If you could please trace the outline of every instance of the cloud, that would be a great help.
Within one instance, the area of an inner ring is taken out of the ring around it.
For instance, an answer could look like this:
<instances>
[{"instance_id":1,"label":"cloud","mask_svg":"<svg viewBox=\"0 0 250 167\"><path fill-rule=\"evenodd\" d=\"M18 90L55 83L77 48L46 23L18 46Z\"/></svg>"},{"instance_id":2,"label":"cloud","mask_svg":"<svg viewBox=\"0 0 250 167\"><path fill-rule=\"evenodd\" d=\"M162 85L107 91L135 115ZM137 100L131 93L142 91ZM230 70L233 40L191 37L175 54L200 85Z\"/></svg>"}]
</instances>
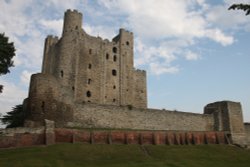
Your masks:
<instances>
[{"instance_id":1,"label":"cloud","mask_svg":"<svg viewBox=\"0 0 250 167\"><path fill-rule=\"evenodd\" d=\"M169 73L174 74L178 72L179 72L179 68L176 66L169 66L164 63L150 63L149 65L152 73L156 75L160 75L165 73Z\"/></svg>"},{"instance_id":2,"label":"cloud","mask_svg":"<svg viewBox=\"0 0 250 167\"><path fill-rule=\"evenodd\" d=\"M220 43L224 46L230 45L234 42L234 38L231 36L227 36L222 32L220 31L222 30L216 29L212 29L210 30L206 30L206 36L209 38L214 40L215 41Z\"/></svg>"},{"instance_id":3,"label":"cloud","mask_svg":"<svg viewBox=\"0 0 250 167\"><path fill-rule=\"evenodd\" d=\"M135 47L135 66L148 66L152 74L176 73L179 71L178 66L172 64L177 60L185 58L185 60L191 61L200 60L201 55L192 51L188 48L196 45L197 41L205 39L209 39L224 46L227 46L233 44L235 40L233 36L229 33L224 32L222 27L216 27L216 24L210 24L211 19L209 19L210 10L214 10L214 8L207 4L205 0L191 0L185 1L179 0L175 1L157 0L158 1L150 0L140 0L136 1L128 0L99 0L99 4L103 5L108 10L110 15L117 16L117 11L123 17L125 21L124 25L134 32L136 34Z\"/></svg>"},{"instance_id":4,"label":"cloud","mask_svg":"<svg viewBox=\"0 0 250 167\"><path fill-rule=\"evenodd\" d=\"M146 38L155 39L153 38L162 39L171 37L191 39L196 38L205 38L207 37L225 46L225 40L219 40L206 35L207 31L212 32L219 32L216 28L207 28L208 22L204 16L204 12L208 8L204 1L200 0L196 1L192 0L188 1L183 1L179 0L175 1L157 0L158 1L148 0L139 1L123 0L119 0L115 1L99 1L105 6L112 11L119 11L125 15L126 15L127 25L132 28L135 33L142 38ZM232 38L231 36L223 34L224 33L220 32L226 38Z\"/></svg>"},{"instance_id":5,"label":"cloud","mask_svg":"<svg viewBox=\"0 0 250 167\"><path fill-rule=\"evenodd\" d=\"M1 84L5 86L4 87L3 93L0 94L0 102L1 106L0 109L0 113L4 114L9 111L10 111L13 106L14 108L14 106L22 103L23 99L27 97L27 91L22 90L22 88L16 85L16 83L9 82L2 80L1 79Z\"/></svg>"},{"instance_id":6,"label":"cloud","mask_svg":"<svg viewBox=\"0 0 250 167\"><path fill-rule=\"evenodd\" d=\"M84 29L86 32L87 33L94 36L98 36L103 38L106 39L112 40L113 36L114 38L116 34L114 29L110 27L104 26L98 25L100 26L93 26L88 24L84 24Z\"/></svg>"},{"instance_id":7,"label":"cloud","mask_svg":"<svg viewBox=\"0 0 250 167\"><path fill-rule=\"evenodd\" d=\"M225 0L223 4L215 6L211 6L209 10L206 14L206 18L210 24L216 25L218 27L224 29L230 29L230 30L234 29L239 30L243 30L250 31L250 29L246 28L250 25L250 21L249 18L245 16L244 12L241 10L228 10L229 6L230 6L235 3L250 3L250 0L241 1L231 0Z\"/></svg>"},{"instance_id":8,"label":"cloud","mask_svg":"<svg viewBox=\"0 0 250 167\"><path fill-rule=\"evenodd\" d=\"M63 19L53 20L47 20L43 19L38 22L43 26L44 30L45 30L51 34L53 34L57 36L60 36L62 32L63 24Z\"/></svg>"},{"instance_id":9,"label":"cloud","mask_svg":"<svg viewBox=\"0 0 250 167\"><path fill-rule=\"evenodd\" d=\"M143 43L138 37L135 41L135 66L137 67L148 66L148 67L150 71L149 72L154 75L159 75L168 73L169 74L174 74L179 72L180 70L178 65L173 65L175 61L176 61L183 58L183 57L187 60L192 61L199 60L202 56L188 49L189 46L194 44L193 41L188 41L184 39L173 39L166 41L161 41L159 45L160 46L148 46L148 44Z\"/></svg>"},{"instance_id":10,"label":"cloud","mask_svg":"<svg viewBox=\"0 0 250 167\"><path fill-rule=\"evenodd\" d=\"M187 61L188 60L197 60L201 58L202 57L198 54L191 51L187 51L184 55Z\"/></svg>"},{"instance_id":11,"label":"cloud","mask_svg":"<svg viewBox=\"0 0 250 167\"><path fill-rule=\"evenodd\" d=\"M30 78L33 73L34 72L30 72L26 70L24 70L21 75L20 78L21 82L25 85L28 85L30 82Z\"/></svg>"}]
</instances>

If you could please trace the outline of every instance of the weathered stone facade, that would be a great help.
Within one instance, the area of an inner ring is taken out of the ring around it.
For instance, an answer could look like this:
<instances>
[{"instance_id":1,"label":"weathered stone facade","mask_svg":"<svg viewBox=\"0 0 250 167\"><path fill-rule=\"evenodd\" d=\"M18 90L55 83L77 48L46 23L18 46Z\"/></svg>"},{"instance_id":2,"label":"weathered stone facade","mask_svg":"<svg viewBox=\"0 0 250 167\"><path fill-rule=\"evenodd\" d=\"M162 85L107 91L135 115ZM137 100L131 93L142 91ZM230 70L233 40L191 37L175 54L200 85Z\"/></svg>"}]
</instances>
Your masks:
<instances>
[{"instance_id":1,"label":"weathered stone facade","mask_svg":"<svg viewBox=\"0 0 250 167\"><path fill-rule=\"evenodd\" d=\"M246 145L246 133L243 122L242 110L240 103L225 101L208 104L204 110L204 114L197 114L173 111L152 109L147 109L146 71L134 70L133 59L133 34L121 28L118 35L111 41L103 40L99 37L93 37L89 35L81 28L82 24L82 14L76 11L69 10L65 12L63 32L61 38L48 36L45 41L44 56L42 69L42 73L32 75L30 85L29 96L25 101L25 107L29 115L26 125L36 127L44 125L44 120L46 119L55 121L55 127L86 128L128 129L133 130L157 130L168 131L199 132L207 132L216 131L225 132L233 144ZM47 138L52 142L54 137L48 128Z\"/></svg>"},{"instance_id":2,"label":"weathered stone facade","mask_svg":"<svg viewBox=\"0 0 250 167\"><path fill-rule=\"evenodd\" d=\"M56 37L48 36L45 41L44 58L42 70L42 73L51 75L57 79L58 83L61 87L61 91L65 91L64 93L75 102L81 103L86 102L101 104L122 105L132 105L136 107L145 108L147 107L146 81L146 72L144 71L134 69L133 60L133 34L121 28L119 33L111 42L107 40L103 40L99 37L93 37L85 33L85 31L81 28L82 24L82 14L75 11L68 10L65 14L64 21L63 33L60 39Z\"/></svg>"}]
</instances>

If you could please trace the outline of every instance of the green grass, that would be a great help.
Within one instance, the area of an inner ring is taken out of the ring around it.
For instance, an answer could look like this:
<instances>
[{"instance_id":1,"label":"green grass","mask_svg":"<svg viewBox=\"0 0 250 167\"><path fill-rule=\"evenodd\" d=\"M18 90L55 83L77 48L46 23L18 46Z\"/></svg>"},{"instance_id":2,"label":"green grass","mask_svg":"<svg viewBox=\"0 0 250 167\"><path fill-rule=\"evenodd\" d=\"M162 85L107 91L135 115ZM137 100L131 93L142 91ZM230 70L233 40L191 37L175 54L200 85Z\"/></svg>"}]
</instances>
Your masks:
<instances>
[{"instance_id":1,"label":"green grass","mask_svg":"<svg viewBox=\"0 0 250 167\"><path fill-rule=\"evenodd\" d=\"M0 150L0 167L99 167L97 166L108 167L190 167L209 167L213 166L218 167L250 167L250 150L245 150L237 147L221 145L188 146L160 146L148 145L144 146L134 145L100 145L78 144L58 144L53 146L43 147L20 148L12 149L4 149Z\"/></svg>"}]
</instances>

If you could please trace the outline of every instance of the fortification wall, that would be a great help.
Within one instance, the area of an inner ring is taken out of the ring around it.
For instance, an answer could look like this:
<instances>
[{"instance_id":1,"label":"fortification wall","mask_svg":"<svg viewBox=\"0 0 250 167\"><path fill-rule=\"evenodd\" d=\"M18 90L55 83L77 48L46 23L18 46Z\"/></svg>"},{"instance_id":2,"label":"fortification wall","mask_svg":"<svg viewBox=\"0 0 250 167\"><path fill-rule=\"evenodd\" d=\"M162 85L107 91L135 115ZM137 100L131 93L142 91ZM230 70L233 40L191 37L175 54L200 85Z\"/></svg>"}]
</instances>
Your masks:
<instances>
[{"instance_id":1,"label":"fortification wall","mask_svg":"<svg viewBox=\"0 0 250 167\"><path fill-rule=\"evenodd\" d=\"M217 132L213 131L207 132L195 132L173 131L131 131L125 130L121 131L117 130L86 130L58 128L54 128L54 122L46 120L45 127L33 128L16 128L6 129L0 130L0 148L18 147L22 147L42 145L49 145L57 143L72 143L99 144L139 144L144 145L148 144L161 145L186 145L217 144L230 144L230 140L227 138L227 134L223 132Z\"/></svg>"},{"instance_id":2,"label":"fortification wall","mask_svg":"<svg viewBox=\"0 0 250 167\"><path fill-rule=\"evenodd\" d=\"M16 147L20 147L37 145L41 145L45 143L44 127L39 127L37 128L16 128L4 129L0 130L0 148Z\"/></svg>"},{"instance_id":3,"label":"fortification wall","mask_svg":"<svg viewBox=\"0 0 250 167\"><path fill-rule=\"evenodd\" d=\"M213 116L211 115L200 114L179 112L162 110L148 109L141 109L135 108L131 106L115 106L107 105L85 104L78 104L74 109L74 116L73 122L69 122L66 126L73 127L96 128L135 129L146 130L169 130L192 131L213 131Z\"/></svg>"},{"instance_id":4,"label":"fortification wall","mask_svg":"<svg viewBox=\"0 0 250 167\"><path fill-rule=\"evenodd\" d=\"M225 101L220 101L222 102L217 102L208 104L204 109L204 113L206 114L210 114L214 116L214 126L216 131L230 131L233 143L236 143L243 146L246 145L246 141L245 130L243 122L243 118L241 105L239 102Z\"/></svg>"},{"instance_id":5,"label":"fortification wall","mask_svg":"<svg viewBox=\"0 0 250 167\"><path fill-rule=\"evenodd\" d=\"M246 137L247 144L250 148L250 123L246 123L244 124Z\"/></svg>"},{"instance_id":6,"label":"fortification wall","mask_svg":"<svg viewBox=\"0 0 250 167\"><path fill-rule=\"evenodd\" d=\"M44 123L44 119L48 119L53 120L59 125L63 124L67 121L73 120L72 119L73 115L72 106L72 100L68 94L70 94L65 90L60 89L60 85L58 85L58 80L53 76L49 74L46 74L40 73L38 74L33 74L31 78L30 90L29 91L29 96L27 100L27 104L28 118L27 120L31 120L27 125L28 126L42 126ZM32 124L30 124L31 122L32 121Z\"/></svg>"},{"instance_id":7,"label":"fortification wall","mask_svg":"<svg viewBox=\"0 0 250 167\"><path fill-rule=\"evenodd\" d=\"M98 144L139 144L146 145L144 144L165 145L187 145L192 144L196 145L205 144L230 144L226 134L223 132L187 132L165 131L126 131L110 130L112 131L104 130L100 131L96 130L85 130L65 129L61 129L57 128L55 131L55 142L58 143L63 142L70 143L79 142L77 143Z\"/></svg>"},{"instance_id":8,"label":"fortification wall","mask_svg":"<svg viewBox=\"0 0 250 167\"><path fill-rule=\"evenodd\" d=\"M146 82L147 84L146 77L146 72L141 70L134 70L134 91L135 97L134 95L134 100L133 104L139 108L147 108L147 87Z\"/></svg>"}]
</instances>

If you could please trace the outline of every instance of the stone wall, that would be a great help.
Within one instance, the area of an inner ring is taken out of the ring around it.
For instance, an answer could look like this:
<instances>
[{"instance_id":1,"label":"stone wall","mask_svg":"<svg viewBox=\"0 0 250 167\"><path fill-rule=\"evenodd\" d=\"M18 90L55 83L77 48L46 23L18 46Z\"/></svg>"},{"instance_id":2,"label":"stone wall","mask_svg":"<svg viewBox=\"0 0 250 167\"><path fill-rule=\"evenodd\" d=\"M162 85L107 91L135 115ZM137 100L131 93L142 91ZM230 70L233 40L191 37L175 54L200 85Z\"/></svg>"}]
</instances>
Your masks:
<instances>
[{"instance_id":1,"label":"stone wall","mask_svg":"<svg viewBox=\"0 0 250 167\"><path fill-rule=\"evenodd\" d=\"M133 49L134 45L133 33L120 28L119 34L111 41L103 39L99 37L94 37L87 34L81 26L82 24L82 14L77 11L66 10L64 17L64 21L63 34L61 38L50 36L47 37L45 41L42 73L54 76L57 81L56 85L50 85L51 87L55 86L56 87L60 86L60 93L65 96L65 101L61 101L59 97L57 100L66 103L71 100L75 101L79 103L85 102L92 103L114 105L131 105L142 108L147 108L146 79L146 72L144 71L140 72L135 70L133 61L134 57Z\"/></svg>"},{"instance_id":2,"label":"stone wall","mask_svg":"<svg viewBox=\"0 0 250 167\"><path fill-rule=\"evenodd\" d=\"M239 145L244 146L246 145L245 130L243 120L242 110L241 105L239 102L225 101L220 101L222 102L217 102L208 104L204 109L204 113L206 114L210 114L214 116L214 125L215 131L229 131L231 135L232 142Z\"/></svg>"},{"instance_id":3,"label":"stone wall","mask_svg":"<svg viewBox=\"0 0 250 167\"><path fill-rule=\"evenodd\" d=\"M4 129L0 130L0 148L18 147L31 146L38 145L42 145L46 142L45 141L44 127L41 127L37 128L16 128Z\"/></svg>"},{"instance_id":4,"label":"stone wall","mask_svg":"<svg viewBox=\"0 0 250 167\"><path fill-rule=\"evenodd\" d=\"M85 104L78 104L74 110L74 117L73 122L70 122L66 125L72 127L97 128L104 128L127 129L152 130L169 130L192 131L213 131L213 116L211 115L190 113L170 111L165 110L147 109L139 109L132 106L115 106L107 105Z\"/></svg>"},{"instance_id":5,"label":"stone wall","mask_svg":"<svg viewBox=\"0 0 250 167\"><path fill-rule=\"evenodd\" d=\"M246 136L247 145L250 147L250 123L246 123L244 124Z\"/></svg>"}]
</instances>

